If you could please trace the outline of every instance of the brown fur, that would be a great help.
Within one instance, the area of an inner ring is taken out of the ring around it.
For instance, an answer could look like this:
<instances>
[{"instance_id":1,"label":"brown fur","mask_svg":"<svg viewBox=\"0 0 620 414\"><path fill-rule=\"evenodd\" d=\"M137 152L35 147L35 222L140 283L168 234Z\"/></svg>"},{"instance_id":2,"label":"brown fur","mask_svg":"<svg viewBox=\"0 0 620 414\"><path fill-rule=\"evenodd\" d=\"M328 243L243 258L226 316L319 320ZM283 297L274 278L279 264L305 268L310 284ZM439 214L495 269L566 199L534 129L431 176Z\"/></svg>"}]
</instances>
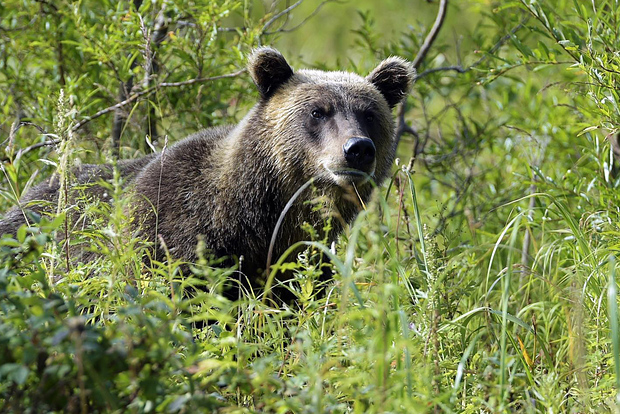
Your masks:
<instances>
[{"instance_id":1,"label":"brown fur","mask_svg":"<svg viewBox=\"0 0 620 414\"><path fill-rule=\"evenodd\" d=\"M238 125L204 130L183 140L160 154L120 164L121 173L134 190L133 211L145 239L154 242L161 236L173 257L195 261L198 236L202 236L208 250L218 256L243 257L242 271L251 277L266 266L269 243L278 219L286 204L296 191L314 176L314 190L324 196L332 213L341 219L334 220L337 233L342 230L342 223L352 222L360 207L357 192L364 202L369 198L373 185L358 171L351 172L344 159L343 147L350 137L371 138L376 148L376 159L364 172L379 185L388 175L395 155L394 124L390 110L405 97L412 78L411 66L399 58L390 58L383 62L366 78L351 73L308 70L293 71L279 52L269 48L261 48L254 52L249 61L249 70L261 96L257 104ZM305 202L313 193L307 190L287 213L275 245L274 259L292 244L307 237L301 229L303 221L319 227L324 219ZM39 199L55 201L58 184L52 179L37 186L24 197L24 201ZM106 166L86 166L76 174L78 183L92 181L94 177L109 178L111 169ZM0 223L0 233L13 233L24 220L21 210L11 210Z\"/></svg>"}]
</instances>

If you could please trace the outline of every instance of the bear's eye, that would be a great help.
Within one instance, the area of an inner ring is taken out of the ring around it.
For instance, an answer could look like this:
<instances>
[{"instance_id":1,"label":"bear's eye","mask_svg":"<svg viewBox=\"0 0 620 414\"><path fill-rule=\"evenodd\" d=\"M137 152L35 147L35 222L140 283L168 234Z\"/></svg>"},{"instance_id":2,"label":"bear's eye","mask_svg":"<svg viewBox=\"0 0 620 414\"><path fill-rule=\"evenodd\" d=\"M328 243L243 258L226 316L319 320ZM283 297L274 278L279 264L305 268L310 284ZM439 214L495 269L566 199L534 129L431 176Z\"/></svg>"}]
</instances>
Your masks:
<instances>
[{"instance_id":1,"label":"bear's eye","mask_svg":"<svg viewBox=\"0 0 620 414\"><path fill-rule=\"evenodd\" d=\"M311 116L316 119L321 119L325 117L324 112L319 109L315 109L311 111Z\"/></svg>"},{"instance_id":2,"label":"bear's eye","mask_svg":"<svg viewBox=\"0 0 620 414\"><path fill-rule=\"evenodd\" d=\"M374 114L371 112L366 112L364 115L366 121L370 123L374 121Z\"/></svg>"}]
</instances>

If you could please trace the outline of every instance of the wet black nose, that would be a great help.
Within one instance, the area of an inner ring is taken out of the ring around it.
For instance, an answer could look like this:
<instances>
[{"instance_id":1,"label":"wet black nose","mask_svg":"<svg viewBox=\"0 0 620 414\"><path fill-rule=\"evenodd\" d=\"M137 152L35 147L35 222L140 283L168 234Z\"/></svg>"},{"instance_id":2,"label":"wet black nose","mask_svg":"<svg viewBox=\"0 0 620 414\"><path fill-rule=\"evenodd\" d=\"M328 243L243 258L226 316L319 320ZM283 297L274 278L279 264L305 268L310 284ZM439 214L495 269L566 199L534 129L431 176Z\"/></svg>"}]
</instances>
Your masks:
<instances>
[{"instance_id":1,"label":"wet black nose","mask_svg":"<svg viewBox=\"0 0 620 414\"><path fill-rule=\"evenodd\" d=\"M344 156L349 166L349 167L361 170L366 170L373 164L375 157L376 149L373 141L367 138L351 137L343 146Z\"/></svg>"}]
</instances>

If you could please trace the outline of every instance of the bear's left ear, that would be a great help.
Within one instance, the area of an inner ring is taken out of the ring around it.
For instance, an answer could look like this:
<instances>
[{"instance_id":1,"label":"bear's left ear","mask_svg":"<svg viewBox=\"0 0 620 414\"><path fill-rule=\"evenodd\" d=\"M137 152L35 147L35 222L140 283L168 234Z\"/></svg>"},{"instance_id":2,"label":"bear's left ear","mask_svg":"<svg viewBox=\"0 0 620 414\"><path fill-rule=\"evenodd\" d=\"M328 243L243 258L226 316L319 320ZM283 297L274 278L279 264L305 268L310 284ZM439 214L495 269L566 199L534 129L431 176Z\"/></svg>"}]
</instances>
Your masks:
<instances>
[{"instance_id":1,"label":"bear's left ear","mask_svg":"<svg viewBox=\"0 0 620 414\"><path fill-rule=\"evenodd\" d=\"M249 72L262 98L267 99L273 95L273 93L293 75L293 71L281 53L273 48L267 47L262 47L254 50L249 59L248 66Z\"/></svg>"},{"instance_id":2,"label":"bear's left ear","mask_svg":"<svg viewBox=\"0 0 620 414\"><path fill-rule=\"evenodd\" d=\"M385 98L390 108L393 108L405 98L413 81L415 70L411 64L403 59L398 57L390 57L382 62L368 75L366 79L377 87Z\"/></svg>"}]
</instances>

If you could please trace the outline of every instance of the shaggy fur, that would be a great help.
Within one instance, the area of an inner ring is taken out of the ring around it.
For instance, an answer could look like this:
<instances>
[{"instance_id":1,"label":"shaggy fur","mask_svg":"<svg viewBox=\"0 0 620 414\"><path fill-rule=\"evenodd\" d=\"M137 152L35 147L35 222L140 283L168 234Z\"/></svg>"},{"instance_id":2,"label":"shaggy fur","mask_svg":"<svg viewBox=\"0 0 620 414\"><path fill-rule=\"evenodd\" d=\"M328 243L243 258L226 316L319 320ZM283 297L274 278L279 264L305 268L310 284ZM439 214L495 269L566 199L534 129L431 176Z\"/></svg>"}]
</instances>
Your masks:
<instances>
[{"instance_id":1,"label":"shaggy fur","mask_svg":"<svg viewBox=\"0 0 620 414\"><path fill-rule=\"evenodd\" d=\"M326 200L336 228L332 237L342 230L342 225L352 221L360 208L360 199L366 201L373 190L368 178L379 184L388 176L395 154L394 125L391 109L405 97L412 81L412 68L404 60L392 57L384 61L366 78L351 73L302 70L294 72L280 53L270 48L259 48L250 58L248 68L260 94L259 102L238 125L208 129L188 137L160 154L118 164L120 172L133 189L133 207L134 221L145 240L157 243L160 235L173 257L195 261L198 236L202 237L208 250L217 256L243 257L241 271L252 278L265 268L270 240L278 219L286 204L296 191L312 178L314 190ZM291 207L278 234L273 256L276 260L290 245L305 238L301 225L305 221L321 229L324 219L307 201L314 193L309 189ZM370 138L376 149L375 159L360 171L349 168L343 154L343 146L352 137ZM58 180L50 179L25 194L21 204L34 200L57 200ZM110 166L85 166L75 174L77 184L111 178ZM14 208L0 222L0 233L13 233L24 221L23 211ZM93 186L89 192L102 199L101 187Z\"/></svg>"}]
</instances>

